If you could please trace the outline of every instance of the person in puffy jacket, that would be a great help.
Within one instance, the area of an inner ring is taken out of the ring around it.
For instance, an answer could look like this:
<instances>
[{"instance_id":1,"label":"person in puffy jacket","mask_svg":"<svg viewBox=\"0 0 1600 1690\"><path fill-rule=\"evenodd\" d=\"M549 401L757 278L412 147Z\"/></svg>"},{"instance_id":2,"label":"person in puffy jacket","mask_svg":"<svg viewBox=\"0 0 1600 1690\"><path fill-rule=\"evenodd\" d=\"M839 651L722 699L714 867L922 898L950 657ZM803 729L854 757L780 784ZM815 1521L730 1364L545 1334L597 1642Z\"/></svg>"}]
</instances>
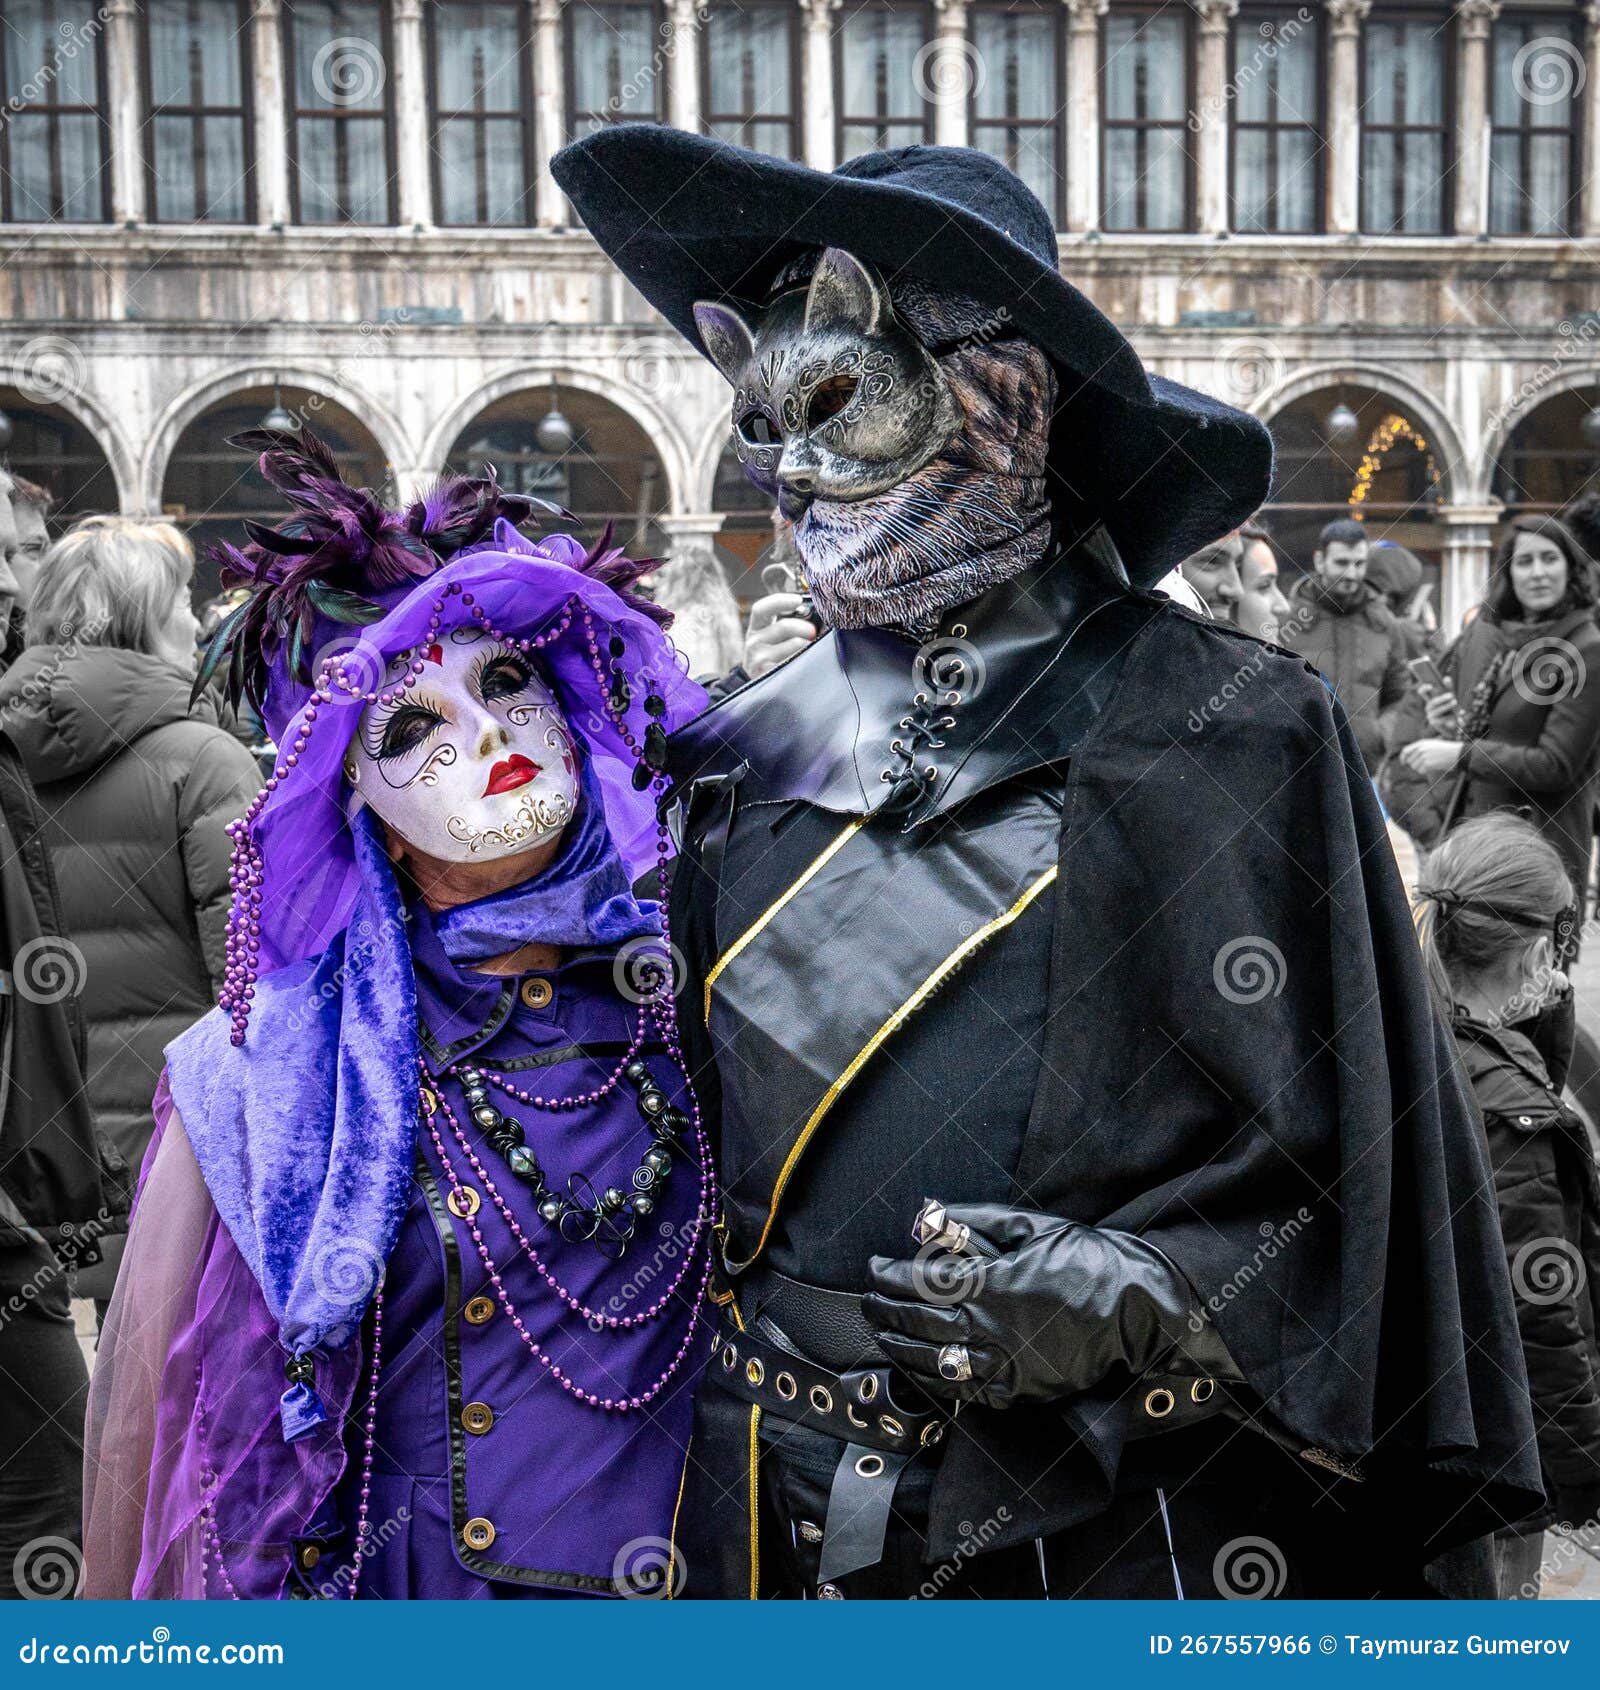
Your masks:
<instances>
[{"instance_id":1,"label":"person in puffy jacket","mask_svg":"<svg viewBox=\"0 0 1600 1690\"><path fill-rule=\"evenodd\" d=\"M168 1042L209 1010L223 978L230 848L226 824L244 811L260 784L256 766L204 697L190 712L197 624L190 603L193 551L181 534L169 525L101 515L82 520L56 542L44 560L27 613L27 648L0 680L0 724L17 748L37 793L44 841L59 888L64 932L81 954L81 1004L87 1028L87 1078L97 1123L131 1168L138 1169L151 1129L150 1106ZM77 1275L76 1294L108 1300L120 1251L113 1241L102 1263Z\"/></svg>"},{"instance_id":2,"label":"person in puffy jacket","mask_svg":"<svg viewBox=\"0 0 1600 1690\"><path fill-rule=\"evenodd\" d=\"M1283 620L1279 639L1318 669L1330 683L1349 716L1369 772L1376 774L1385 752L1385 718L1404 699L1409 682L1406 641L1381 592L1367 580L1370 552L1368 537L1360 523L1346 519L1328 523L1320 533L1313 556L1313 574L1299 582L1292 596L1292 613Z\"/></svg>"},{"instance_id":3,"label":"person in puffy jacket","mask_svg":"<svg viewBox=\"0 0 1600 1690\"><path fill-rule=\"evenodd\" d=\"M1494 1539L1500 1597L1537 1597L1544 1526L1555 1521L1578 1530L1600 1522L1600 1183L1583 1120L1563 1102L1561 1090L1571 1053L1570 987L1556 965L1575 917L1574 891L1559 855L1534 827L1516 816L1497 814L1461 823L1430 855L1418 888L1418 927L1430 975L1448 1013L1460 1055L1484 1121L1526 1365L1549 1509L1530 1520L1511 1522Z\"/></svg>"}]
</instances>

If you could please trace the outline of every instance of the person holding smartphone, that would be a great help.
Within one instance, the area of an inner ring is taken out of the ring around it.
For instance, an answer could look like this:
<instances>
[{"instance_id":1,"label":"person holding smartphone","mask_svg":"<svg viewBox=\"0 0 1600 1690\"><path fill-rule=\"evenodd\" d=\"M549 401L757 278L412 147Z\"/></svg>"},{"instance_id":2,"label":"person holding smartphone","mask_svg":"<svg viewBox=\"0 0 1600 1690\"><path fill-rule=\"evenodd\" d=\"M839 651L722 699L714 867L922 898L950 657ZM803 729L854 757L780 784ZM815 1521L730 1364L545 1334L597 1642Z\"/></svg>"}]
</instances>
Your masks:
<instances>
[{"instance_id":1,"label":"person holding smartphone","mask_svg":"<svg viewBox=\"0 0 1600 1690\"><path fill-rule=\"evenodd\" d=\"M1559 853L1576 887L1588 885L1593 796L1600 755L1600 630L1594 622L1594 566L1568 527L1552 517L1522 517L1511 526L1497 554L1481 610L1431 674L1417 671L1417 697L1398 722L1394 746L1402 768L1444 794L1434 837L1443 836L1458 820L1502 809L1522 810Z\"/></svg>"}]
</instances>

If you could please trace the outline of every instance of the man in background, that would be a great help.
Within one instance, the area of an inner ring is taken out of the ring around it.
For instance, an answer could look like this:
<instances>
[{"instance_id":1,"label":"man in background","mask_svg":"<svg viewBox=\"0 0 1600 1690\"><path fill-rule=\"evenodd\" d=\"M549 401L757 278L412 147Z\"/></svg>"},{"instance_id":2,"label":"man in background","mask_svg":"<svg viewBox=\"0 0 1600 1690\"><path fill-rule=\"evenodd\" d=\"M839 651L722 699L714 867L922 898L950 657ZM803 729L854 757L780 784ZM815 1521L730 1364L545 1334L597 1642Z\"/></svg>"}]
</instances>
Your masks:
<instances>
[{"instance_id":1,"label":"man in background","mask_svg":"<svg viewBox=\"0 0 1600 1690\"><path fill-rule=\"evenodd\" d=\"M1381 594L1367 579L1370 550L1367 533L1358 521L1339 519L1322 528L1313 556L1313 573L1296 586L1291 615L1281 630L1282 641L1318 668L1332 686L1349 717L1370 774L1375 774L1385 754L1384 718L1404 697L1408 683L1405 641Z\"/></svg>"},{"instance_id":2,"label":"man in background","mask_svg":"<svg viewBox=\"0 0 1600 1690\"><path fill-rule=\"evenodd\" d=\"M23 477L12 475L12 503L16 541L9 561L18 584L17 599L19 606L26 607L49 543L48 519L55 503L54 496L45 488Z\"/></svg>"},{"instance_id":3,"label":"man in background","mask_svg":"<svg viewBox=\"0 0 1600 1690\"><path fill-rule=\"evenodd\" d=\"M1186 558L1178 565L1181 576L1197 591L1214 621L1232 621L1241 593L1240 568L1243 546L1239 533L1234 532Z\"/></svg>"}]
</instances>

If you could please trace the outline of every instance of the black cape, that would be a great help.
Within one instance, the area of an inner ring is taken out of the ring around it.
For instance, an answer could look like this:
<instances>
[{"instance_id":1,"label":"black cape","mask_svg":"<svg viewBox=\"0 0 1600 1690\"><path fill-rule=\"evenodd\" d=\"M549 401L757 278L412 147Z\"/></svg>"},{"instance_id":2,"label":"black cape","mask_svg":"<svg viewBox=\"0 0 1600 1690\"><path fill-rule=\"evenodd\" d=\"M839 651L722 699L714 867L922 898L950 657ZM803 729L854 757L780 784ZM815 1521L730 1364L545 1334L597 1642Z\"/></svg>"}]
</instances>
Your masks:
<instances>
[{"instance_id":1,"label":"black cape","mask_svg":"<svg viewBox=\"0 0 1600 1690\"><path fill-rule=\"evenodd\" d=\"M1346 718L1324 682L1303 660L1139 592L1121 592L1100 615L1097 638L1118 651L1111 691L1085 713L1079 695L1110 670L1093 664L1082 682L1038 656L1021 712L991 675L986 729L942 791L952 797L1040 764L1066 765L1043 1061L1015 1180L1014 1201L1041 1211L1143 1235L1190 1278L1267 1415L1320 1464L1363 1476L1351 1505L1382 1524L1389 1548L1411 1565L1532 1509L1541 1493L1517 1327L1482 1134L1448 1036L1430 1000L1408 906L1378 804ZM841 731L859 747L876 736L883 635L827 635L766 679L730 696L673 740L672 765L688 818L673 917L690 953L681 1020L703 1029L707 957L695 933L706 819L717 816L717 780L732 775L761 802L798 801L848 815L872 805L870 757L839 751ZM931 1552L942 1553L997 1490L1027 1499L1004 1536L1022 1539L1091 1517L1114 1488L1126 1409L1125 1382L1098 1399L962 1415L935 1492ZM736 1266L755 1254L758 1202L730 1204L726 1256ZM916 1013L961 1023L959 972ZM832 999L825 983L791 1013L826 1020ZM724 1139L754 1124L714 1120ZM1017 614L1039 614L1037 591Z\"/></svg>"}]
</instances>

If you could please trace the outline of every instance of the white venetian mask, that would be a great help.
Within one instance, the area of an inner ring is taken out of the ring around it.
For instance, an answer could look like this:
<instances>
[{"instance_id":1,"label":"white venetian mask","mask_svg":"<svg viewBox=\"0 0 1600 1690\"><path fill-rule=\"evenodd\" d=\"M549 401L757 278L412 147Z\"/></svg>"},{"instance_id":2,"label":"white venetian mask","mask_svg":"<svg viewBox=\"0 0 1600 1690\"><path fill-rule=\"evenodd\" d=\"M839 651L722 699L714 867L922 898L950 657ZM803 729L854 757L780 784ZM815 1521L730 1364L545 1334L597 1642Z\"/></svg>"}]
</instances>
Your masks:
<instances>
[{"instance_id":1,"label":"white venetian mask","mask_svg":"<svg viewBox=\"0 0 1600 1690\"><path fill-rule=\"evenodd\" d=\"M392 703L370 703L363 712L345 759L345 772L359 798L404 842L438 860L460 863L495 860L537 847L560 833L575 812L580 779L570 734L552 691L530 660L514 648L471 624L451 630L425 652L422 673ZM407 651L390 664L384 685L393 685L416 654Z\"/></svg>"}]
</instances>

